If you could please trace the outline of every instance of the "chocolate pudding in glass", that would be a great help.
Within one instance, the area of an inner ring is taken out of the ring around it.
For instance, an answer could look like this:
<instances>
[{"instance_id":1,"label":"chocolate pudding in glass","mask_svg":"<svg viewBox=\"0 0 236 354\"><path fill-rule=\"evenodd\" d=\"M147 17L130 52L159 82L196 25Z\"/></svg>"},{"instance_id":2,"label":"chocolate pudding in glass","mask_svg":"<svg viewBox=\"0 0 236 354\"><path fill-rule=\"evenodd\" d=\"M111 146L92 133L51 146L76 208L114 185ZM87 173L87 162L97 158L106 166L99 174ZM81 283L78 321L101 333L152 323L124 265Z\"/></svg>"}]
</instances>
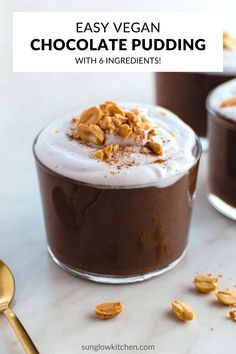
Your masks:
<instances>
[{"instance_id":1,"label":"chocolate pudding in glass","mask_svg":"<svg viewBox=\"0 0 236 354\"><path fill-rule=\"evenodd\" d=\"M208 198L210 203L219 211L226 216L236 221L236 78L215 88L209 95L207 99L208 121L209 155L209 191Z\"/></svg>"},{"instance_id":2,"label":"chocolate pudding in glass","mask_svg":"<svg viewBox=\"0 0 236 354\"><path fill-rule=\"evenodd\" d=\"M118 104L109 100L98 106L94 106L76 114L60 118L40 132L34 143L34 151L40 186L48 244L48 251L57 265L73 274L93 281L109 283L128 283L142 281L162 273L174 267L183 257L187 246L189 226L194 198L198 166L201 150L197 136L188 126L173 113L160 107L136 104Z\"/></svg>"},{"instance_id":3,"label":"chocolate pudding in glass","mask_svg":"<svg viewBox=\"0 0 236 354\"><path fill-rule=\"evenodd\" d=\"M206 150L207 146L206 134L207 130L207 113L205 107L205 100L210 90L219 85L231 79L236 78L236 40L225 33L224 36L224 71L217 73L185 73L181 72L165 73L156 73L157 101L158 104L171 110L181 117L185 122L193 128L196 133L200 136L203 149Z\"/></svg>"}]
</instances>

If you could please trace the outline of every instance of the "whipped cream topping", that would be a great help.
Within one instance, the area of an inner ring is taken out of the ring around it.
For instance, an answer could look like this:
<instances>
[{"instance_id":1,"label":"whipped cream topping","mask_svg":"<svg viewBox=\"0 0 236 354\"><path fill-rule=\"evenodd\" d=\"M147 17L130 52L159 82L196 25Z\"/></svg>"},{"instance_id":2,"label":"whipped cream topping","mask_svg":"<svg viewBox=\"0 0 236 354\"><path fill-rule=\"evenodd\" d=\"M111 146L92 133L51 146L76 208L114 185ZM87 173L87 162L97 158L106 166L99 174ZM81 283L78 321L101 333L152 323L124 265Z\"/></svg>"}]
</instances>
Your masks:
<instances>
[{"instance_id":1,"label":"whipped cream topping","mask_svg":"<svg viewBox=\"0 0 236 354\"><path fill-rule=\"evenodd\" d=\"M160 107L148 105L135 104L120 104L118 105L127 111L138 108L142 110L142 114L148 121L157 134L152 140L158 142L163 148L164 153L161 157L152 153L144 146L146 142L146 138L138 144L135 144L132 138L122 138L115 134L107 134L105 144L119 144L121 148L117 153L115 159L110 163L97 159L94 154L98 147L94 145L86 145L79 140L71 139L70 136L73 129L71 118L75 116L79 117L80 113L67 115L58 119L43 130L39 135L35 145L35 153L39 160L47 167L57 173L75 180L101 187L142 187L152 185L160 187L164 187L172 184L186 173L192 166L197 158L194 155L193 150L196 145L196 136L192 129L170 111Z\"/></svg>"},{"instance_id":2,"label":"whipped cream topping","mask_svg":"<svg viewBox=\"0 0 236 354\"><path fill-rule=\"evenodd\" d=\"M213 90L209 95L207 101L207 105L208 109L212 109L213 111L218 112L218 113L226 118L236 122L236 105L234 105L222 107L221 106L224 101L236 96L236 78L225 83L220 85Z\"/></svg>"}]
</instances>

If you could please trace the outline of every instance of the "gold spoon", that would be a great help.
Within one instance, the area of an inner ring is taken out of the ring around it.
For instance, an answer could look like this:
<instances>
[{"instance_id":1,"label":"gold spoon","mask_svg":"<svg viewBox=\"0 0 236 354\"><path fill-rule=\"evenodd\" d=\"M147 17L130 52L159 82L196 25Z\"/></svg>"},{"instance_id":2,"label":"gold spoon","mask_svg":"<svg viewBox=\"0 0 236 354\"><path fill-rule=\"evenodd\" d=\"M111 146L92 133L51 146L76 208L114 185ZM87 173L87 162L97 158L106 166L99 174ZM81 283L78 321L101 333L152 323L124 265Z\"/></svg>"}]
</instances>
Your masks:
<instances>
[{"instance_id":1,"label":"gold spoon","mask_svg":"<svg viewBox=\"0 0 236 354\"><path fill-rule=\"evenodd\" d=\"M27 354L39 354L39 353L25 329L19 320L14 313L9 307L10 304L14 296L15 292L15 283L13 275L9 268L4 263L4 262L0 260L0 310L7 318L16 334L24 349Z\"/></svg>"}]
</instances>

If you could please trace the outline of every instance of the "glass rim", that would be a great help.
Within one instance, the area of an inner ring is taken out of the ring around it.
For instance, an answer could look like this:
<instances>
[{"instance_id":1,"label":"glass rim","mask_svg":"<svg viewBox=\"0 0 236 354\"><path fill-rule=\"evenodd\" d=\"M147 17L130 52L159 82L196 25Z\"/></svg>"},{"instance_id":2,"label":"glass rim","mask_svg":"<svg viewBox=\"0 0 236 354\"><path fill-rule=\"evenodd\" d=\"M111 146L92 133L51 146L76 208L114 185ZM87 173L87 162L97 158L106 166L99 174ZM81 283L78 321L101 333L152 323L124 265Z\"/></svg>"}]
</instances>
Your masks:
<instances>
[{"instance_id":1,"label":"glass rim","mask_svg":"<svg viewBox=\"0 0 236 354\"><path fill-rule=\"evenodd\" d=\"M88 187L100 189L133 189L153 187L162 188L168 187L169 185L162 187L161 184L164 184L170 180L175 178L179 176L179 178L175 180L174 184L183 176L193 168L199 161L202 154L202 148L201 143L199 138L194 131L195 139L195 144L193 148L194 149L196 145L197 151L196 155L192 164L185 170L165 179L158 183L143 184L133 185L126 185L128 186L120 185L115 186L111 185L106 185L94 184L81 181L72 178L61 174L53 170L47 166L41 161L37 155L35 148L38 139L41 133L45 129L42 129L36 136L33 141L32 150L35 161L45 170L50 174L71 182Z\"/></svg>"},{"instance_id":2,"label":"glass rim","mask_svg":"<svg viewBox=\"0 0 236 354\"><path fill-rule=\"evenodd\" d=\"M223 119L225 123L227 123L232 126L235 127L236 127L236 123L233 119L233 118L231 119L222 114L210 104L210 100L216 90L221 86L226 84L231 81L236 80L236 78L233 78L233 79L219 85L215 87L211 90L209 92L206 98L206 102L205 106L208 114L209 112L213 117L218 116Z\"/></svg>"}]
</instances>

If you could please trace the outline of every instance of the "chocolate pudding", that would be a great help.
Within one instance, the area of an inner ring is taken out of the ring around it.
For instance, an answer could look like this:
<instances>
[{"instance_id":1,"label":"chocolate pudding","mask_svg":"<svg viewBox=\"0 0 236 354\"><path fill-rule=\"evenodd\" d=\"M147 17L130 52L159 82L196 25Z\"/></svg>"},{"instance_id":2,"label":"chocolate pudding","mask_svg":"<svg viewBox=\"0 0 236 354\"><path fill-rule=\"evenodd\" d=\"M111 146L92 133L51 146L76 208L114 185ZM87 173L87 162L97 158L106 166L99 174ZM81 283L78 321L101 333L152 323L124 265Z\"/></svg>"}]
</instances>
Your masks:
<instances>
[{"instance_id":1,"label":"chocolate pudding","mask_svg":"<svg viewBox=\"0 0 236 354\"><path fill-rule=\"evenodd\" d=\"M204 137L206 136L207 126L207 115L205 107L205 100L210 90L223 83L236 77L236 40L225 33L224 36L224 73L156 73L157 99L157 103L173 111L183 119L188 124L192 127L199 136Z\"/></svg>"},{"instance_id":2,"label":"chocolate pudding","mask_svg":"<svg viewBox=\"0 0 236 354\"><path fill-rule=\"evenodd\" d=\"M236 78L214 89L209 95L207 100L208 120L209 154L209 201L214 207L225 215L235 220L236 220Z\"/></svg>"},{"instance_id":3,"label":"chocolate pudding","mask_svg":"<svg viewBox=\"0 0 236 354\"><path fill-rule=\"evenodd\" d=\"M174 114L161 107L133 104L117 104L111 101L107 101L99 106L95 106L73 116L62 117L44 129L35 140L34 149L40 185L49 250L55 262L63 268L78 276L99 282L122 283L140 281L162 273L175 265L183 257L187 243L189 226L195 190L200 150L199 143L193 131Z\"/></svg>"}]
</instances>

